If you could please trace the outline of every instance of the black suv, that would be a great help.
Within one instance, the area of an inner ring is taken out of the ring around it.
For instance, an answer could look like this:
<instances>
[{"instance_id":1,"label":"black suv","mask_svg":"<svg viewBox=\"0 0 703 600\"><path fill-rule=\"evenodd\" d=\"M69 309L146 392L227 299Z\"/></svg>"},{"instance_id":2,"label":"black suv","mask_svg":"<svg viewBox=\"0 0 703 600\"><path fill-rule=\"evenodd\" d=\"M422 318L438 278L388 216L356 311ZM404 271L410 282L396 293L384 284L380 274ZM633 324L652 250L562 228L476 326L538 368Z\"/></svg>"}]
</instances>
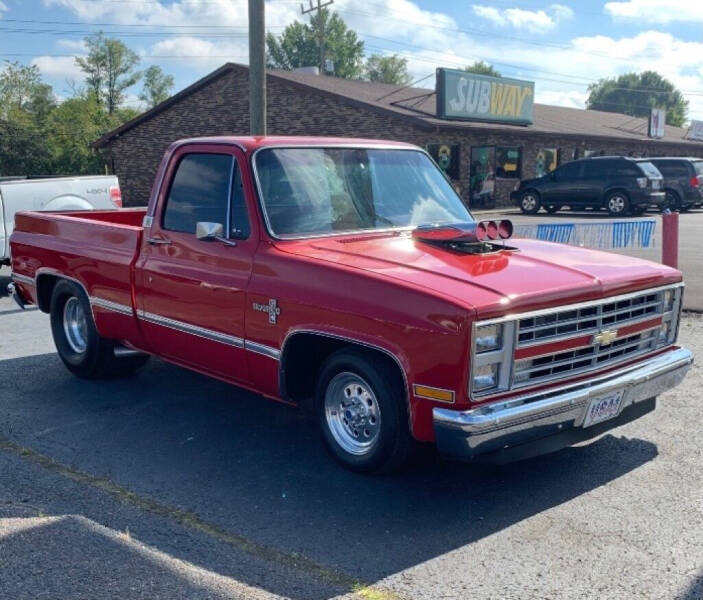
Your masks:
<instances>
[{"instance_id":1,"label":"black suv","mask_svg":"<svg viewBox=\"0 0 703 600\"><path fill-rule=\"evenodd\" d=\"M666 196L662 190L662 176L655 166L648 162L617 156L615 157L596 157L572 161L564 164L545 176L534 179L521 181L518 188L511 193L511 197L525 214L536 214L542 206L551 214L566 206L575 209L588 207L597 208L606 208L612 216L621 216L631 211L636 214L644 212L649 205L663 205Z\"/></svg>"},{"instance_id":2,"label":"black suv","mask_svg":"<svg viewBox=\"0 0 703 600\"><path fill-rule=\"evenodd\" d=\"M664 179L663 186L666 196L664 207L674 210L686 211L693 207L703 206L703 159L697 158L685 158L663 157L647 159L661 172Z\"/></svg>"}]
</instances>

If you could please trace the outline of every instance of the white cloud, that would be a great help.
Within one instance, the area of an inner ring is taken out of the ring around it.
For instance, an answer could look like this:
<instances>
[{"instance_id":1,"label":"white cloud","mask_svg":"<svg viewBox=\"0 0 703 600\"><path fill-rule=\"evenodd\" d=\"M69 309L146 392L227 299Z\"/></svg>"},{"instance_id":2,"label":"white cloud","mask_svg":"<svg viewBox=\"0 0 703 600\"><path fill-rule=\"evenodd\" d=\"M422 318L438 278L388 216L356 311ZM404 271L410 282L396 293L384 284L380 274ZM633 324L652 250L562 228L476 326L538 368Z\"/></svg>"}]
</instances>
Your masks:
<instances>
[{"instance_id":1,"label":"white cloud","mask_svg":"<svg viewBox=\"0 0 703 600\"><path fill-rule=\"evenodd\" d=\"M248 41L244 40L238 42L222 41L214 42L191 36L183 36L166 39L158 42L151 47L148 53L142 56L143 61L147 61L153 57L154 62L160 62L166 57L173 59L179 59L198 69L205 71L216 68L228 62L248 63Z\"/></svg>"},{"instance_id":2,"label":"white cloud","mask_svg":"<svg viewBox=\"0 0 703 600\"><path fill-rule=\"evenodd\" d=\"M85 44L83 40L61 39L56 42L56 44L58 47L80 53L84 53L86 49Z\"/></svg>"},{"instance_id":3,"label":"white cloud","mask_svg":"<svg viewBox=\"0 0 703 600\"><path fill-rule=\"evenodd\" d=\"M546 32L552 30L562 21L573 17L573 11L567 5L553 4L545 10L528 10L517 8L499 9L491 6L477 5L472 6L473 11L476 15L489 21L494 25L500 27L512 26L514 28L536 33Z\"/></svg>"},{"instance_id":4,"label":"white cloud","mask_svg":"<svg viewBox=\"0 0 703 600\"><path fill-rule=\"evenodd\" d=\"M699 0L695 0L683 3L679 0L626 0L605 2L604 11L615 18L651 22L649 23L668 24L674 22L703 22L703 4Z\"/></svg>"},{"instance_id":5,"label":"white cloud","mask_svg":"<svg viewBox=\"0 0 703 600\"><path fill-rule=\"evenodd\" d=\"M587 93L579 91L570 91L544 90L536 89L535 97L535 101L542 104L561 106L576 108L585 108Z\"/></svg>"},{"instance_id":6,"label":"white cloud","mask_svg":"<svg viewBox=\"0 0 703 600\"><path fill-rule=\"evenodd\" d=\"M162 25L211 26L246 27L248 23L248 13L247 0L177 0L173 2L150 0L142 3L136 2L129 2L129 10L125 9L124 3L107 0L43 0L45 6L59 6L69 9L80 19L90 22L98 22L107 18L112 22L123 24ZM287 23L292 15L298 14L297 5L278 2L267 2L267 25L274 25L283 20Z\"/></svg>"},{"instance_id":7,"label":"white cloud","mask_svg":"<svg viewBox=\"0 0 703 600\"><path fill-rule=\"evenodd\" d=\"M38 56L31 61L33 65L36 65L45 77L54 77L69 80L82 80L83 74L79 67L75 63L74 57Z\"/></svg>"}]
</instances>

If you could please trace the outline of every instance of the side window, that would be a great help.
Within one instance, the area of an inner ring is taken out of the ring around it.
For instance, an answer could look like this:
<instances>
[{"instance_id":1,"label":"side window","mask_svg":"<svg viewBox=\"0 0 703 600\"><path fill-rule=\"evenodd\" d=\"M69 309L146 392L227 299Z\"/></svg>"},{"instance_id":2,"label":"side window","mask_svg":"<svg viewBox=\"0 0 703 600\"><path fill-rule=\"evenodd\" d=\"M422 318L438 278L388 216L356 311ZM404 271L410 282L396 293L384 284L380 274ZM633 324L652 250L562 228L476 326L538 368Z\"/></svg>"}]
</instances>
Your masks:
<instances>
[{"instance_id":1,"label":"side window","mask_svg":"<svg viewBox=\"0 0 703 600\"><path fill-rule=\"evenodd\" d=\"M603 160L592 160L584 163L584 168L583 177L590 179L607 177L611 165L611 161Z\"/></svg>"},{"instance_id":2,"label":"side window","mask_svg":"<svg viewBox=\"0 0 703 600\"><path fill-rule=\"evenodd\" d=\"M632 176L637 177L641 175L638 167L626 161L618 161L613 171L615 176L625 177Z\"/></svg>"},{"instance_id":3,"label":"side window","mask_svg":"<svg viewBox=\"0 0 703 600\"><path fill-rule=\"evenodd\" d=\"M241 171L235 162L232 183L232 198L230 228L230 237L237 239L245 239L249 237L250 233L250 227L248 213L246 205L242 180Z\"/></svg>"},{"instance_id":4,"label":"side window","mask_svg":"<svg viewBox=\"0 0 703 600\"><path fill-rule=\"evenodd\" d=\"M197 222L211 222L225 224L227 216L227 207L234 158L230 155L210 154L188 154L182 158L178 166L170 188L162 221L163 228L167 230L195 234Z\"/></svg>"},{"instance_id":5,"label":"side window","mask_svg":"<svg viewBox=\"0 0 703 600\"><path fill-rule=\"evenodd\" d=\"M670 177L686 177L690 174L686 164L687 163L675 161L661 161L654 164L659 169L663 176Z\"/></svg>"},{"instance_id":6,"label":"side window","mask_svg":"<svg viewBox=\"0 0 703 600\"><path fill-rule=\"evenodd\" d=\"M573 163L568 163L558 168L555 172L555 179L558 181L566 181L575 179L578 177L581 164L580 162L571 162Z\"/></svg>"}]
</instances>

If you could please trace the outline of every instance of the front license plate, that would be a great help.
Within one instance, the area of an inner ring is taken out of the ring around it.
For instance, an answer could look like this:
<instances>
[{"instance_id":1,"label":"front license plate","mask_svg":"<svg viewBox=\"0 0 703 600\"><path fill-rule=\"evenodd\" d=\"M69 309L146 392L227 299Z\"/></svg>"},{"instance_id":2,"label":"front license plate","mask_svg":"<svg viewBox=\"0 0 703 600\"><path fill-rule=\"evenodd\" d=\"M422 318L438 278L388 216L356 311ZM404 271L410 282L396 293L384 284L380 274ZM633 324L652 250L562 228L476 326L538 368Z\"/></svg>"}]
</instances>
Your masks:
<instances>
[{"instance_id":1,"label":"front license plate","mask_svg":"<svg viewBox=\"0 0 703 600\"><path fill-rule=\"evenodd\" d=\"M605 421L614 417L619 413L620 406L623 395L623 390L619 390L608 394L595 397L591 401L583 425L584 428Z\"/></svg>"}]
</instances>

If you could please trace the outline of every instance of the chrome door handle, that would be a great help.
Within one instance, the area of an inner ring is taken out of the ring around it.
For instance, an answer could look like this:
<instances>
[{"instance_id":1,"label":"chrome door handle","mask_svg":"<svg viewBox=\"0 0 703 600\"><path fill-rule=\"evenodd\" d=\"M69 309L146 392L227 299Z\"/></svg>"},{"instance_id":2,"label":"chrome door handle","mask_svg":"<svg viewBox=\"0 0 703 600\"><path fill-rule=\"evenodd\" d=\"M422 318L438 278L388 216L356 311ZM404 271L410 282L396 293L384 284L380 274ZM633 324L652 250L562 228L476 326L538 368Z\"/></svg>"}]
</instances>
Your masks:
<instances>
[{"instance_id":1,"label":"chrome door handle","mask_svg":"<svg viewBox=\"0 0 703 600\"><path fill-rule=\"evenodd\" d=\"M148 238L147 241L150 245L163 245L172 244L171 240L164 238Z\"/></svg>"}]
</instances>

